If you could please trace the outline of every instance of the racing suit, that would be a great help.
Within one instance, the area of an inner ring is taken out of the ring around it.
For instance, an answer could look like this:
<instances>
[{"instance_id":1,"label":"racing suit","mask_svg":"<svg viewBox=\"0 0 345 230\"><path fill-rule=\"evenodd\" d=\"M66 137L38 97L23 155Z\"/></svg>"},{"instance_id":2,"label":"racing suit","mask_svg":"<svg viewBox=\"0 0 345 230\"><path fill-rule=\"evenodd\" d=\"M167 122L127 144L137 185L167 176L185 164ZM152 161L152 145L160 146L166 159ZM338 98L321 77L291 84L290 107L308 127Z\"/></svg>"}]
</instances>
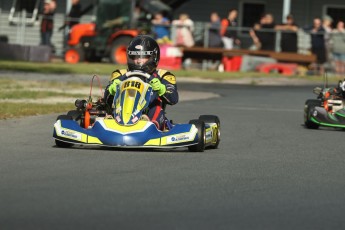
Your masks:
<instances>
[{"instance_id":1,"label":"racing suit","mask_svg":"<svg viewBox=\"0 0 345 230\"><path fill-rule=\"evenodd\" d=\"M166 70L160 69L156 69L152 75L152 79L157 78L159 79L161 83L165 85L166 89L165 93L154 100L150 103L146 112L145 113L149 118L153 122L158 126L158 129L164 130L165 126L165 122L167 118L165 116L165 109L167 104L172 105L176 104L178 102L179 98L176 83L176 77L170 72ZM106 88L104 95L104 99L108 105L111 105L113 98L108 89L109 87L115 79L119 79L121 82L127 78L126 74L128 70L124 69L117 69L112 73L109 84Z\"/></svg>"}]
</instances>

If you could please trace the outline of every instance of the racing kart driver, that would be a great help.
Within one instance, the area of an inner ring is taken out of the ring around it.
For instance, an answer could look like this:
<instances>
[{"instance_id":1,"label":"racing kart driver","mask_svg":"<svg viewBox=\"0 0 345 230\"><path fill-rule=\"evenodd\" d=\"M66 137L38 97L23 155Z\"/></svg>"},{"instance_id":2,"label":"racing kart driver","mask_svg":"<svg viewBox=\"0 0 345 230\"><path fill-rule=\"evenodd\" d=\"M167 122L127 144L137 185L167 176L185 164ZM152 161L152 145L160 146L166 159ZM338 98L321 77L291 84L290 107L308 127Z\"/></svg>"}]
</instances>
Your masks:
<instances>
[{"instance_id":1,"label":"racing kart driver","mask_svg":"<svg viewBox=\"0 0 345 230\"><path fill-rule=\"evenodd\" d=\"M104 97L107 104L111 105L114 96L116 92L117 86L122 81L127 79L126 72L131 71L141 71L151 75L150 81L149 83L154 91L158 93L158 97L149 104L148 109L145 113L152 122L156 125L158 129L162 130L166 129L165 124L166 119L165 114L165 109L167 104L172 105L176 104L178 101L178 95L175 76L169 71L157 68L160 58L160 49L156 41L148 35L140 35L132 39L127 48L127 69L118 69L114 71L111 76L110 81L105 90Z\"/></svg>"}]
</instances>

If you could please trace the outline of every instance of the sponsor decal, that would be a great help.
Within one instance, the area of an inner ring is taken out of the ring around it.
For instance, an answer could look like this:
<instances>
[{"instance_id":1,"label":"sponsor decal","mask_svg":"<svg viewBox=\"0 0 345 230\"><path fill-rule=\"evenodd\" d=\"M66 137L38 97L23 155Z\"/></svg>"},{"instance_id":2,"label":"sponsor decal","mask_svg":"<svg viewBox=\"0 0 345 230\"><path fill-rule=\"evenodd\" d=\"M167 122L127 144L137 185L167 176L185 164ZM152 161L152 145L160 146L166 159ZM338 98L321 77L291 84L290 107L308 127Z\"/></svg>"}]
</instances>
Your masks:
<instances>
[{"instance_id":1,"label":"sponsor decal","mask_svg":"<svg viewBox=\"0 0 345 230\"><path fill-rule=\"evenodd\" d=\"M128 55L139 56L149 56L153 54L153 51L128 51Z\"/></svg>"},{"instance_id":2,"label":"sponsor decal","mask_svg":"<svg viewBox=\"0 0 345 230\"><path fill-rule=\"evenodd\" d=\"M189 135L182 134L180 135L172 136L167 138L167 143L171 144L172 143L184 142L190 140L190 139Z\"/></svg>"},{"instance_id":3,"label":"sponsor decal","mask_svg":"<svg viewBox=\"0 0 345 230\"><path fill-rule=\"evenodd\" d=\"M81 137L80 133L72 132L74 131L65 130L61 130L61 136L64 136L68 138L79 140L81 140Z\"/></svg>"},{"instance_id":4,"label":"sponsor decal","mask_svg":"<svg viewBox=\"0 0 345 230\"><path fill-rule=\"evenodd\" d=\"M141 87L141 83L137 81L126 81L125 83L124 81L123 87L124 89L129 88L135 88L140 89Z\"/></svg>"},{"instance_id":5,"label":"sponsor decal","mask_svg":"<svg viewBox=\"0 0 345 230\"><path fill-rule=\"evenodd\" d=\"M143 46L141 45L136 45L135 48L141 50L143 49Z\"/></svg>"},{"instance_id":6,"label":"sponsor decal","mask_svg":"<svg viewBox=\"0 0 345 230\"><path fill-rule=\"evenodd\" d=\"M212 132L210 131L208 132L206 132L206 138L209 139L207 138L212 138Z\"/></svg>"},{"instance_id":7,"label":"sponsor decal","mask_svg":"<svg viewBox=\"0 0 345 230\"><path fill-rule=\"evenodd\" d=\"M168 82L172 84L176 84L176 80L175 76L171 75L166 75L168 76L164 76L163 78L168 81Z\"/></svg>"}]
</instances>

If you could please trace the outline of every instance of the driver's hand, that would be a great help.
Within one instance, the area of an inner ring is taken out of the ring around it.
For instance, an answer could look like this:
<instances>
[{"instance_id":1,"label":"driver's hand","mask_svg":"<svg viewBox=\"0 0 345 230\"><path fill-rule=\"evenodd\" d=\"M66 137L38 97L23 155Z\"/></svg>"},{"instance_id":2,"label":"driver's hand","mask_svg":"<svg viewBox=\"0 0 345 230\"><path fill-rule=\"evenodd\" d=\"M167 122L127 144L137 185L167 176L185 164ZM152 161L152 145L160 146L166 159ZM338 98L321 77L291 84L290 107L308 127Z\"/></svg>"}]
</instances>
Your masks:
<instances>
[{"instance_id":1,"label":"driver's hand","mask_svg":"<svg viewBox=\"0 0 345 230\"><path fill-rule=\"evenodd\" d=\"M163 84L161 82L158 78L154 78L154 79L150 81L150 84L153 90L156 91L157 91L158 95L161 96L166 92L166 86Z\"/></svg>"},{"instance_id":2,"label":"driver's hand","mask_svg":"<svg viewBox=\"0 0 345 230\"><path fill-rule=\"evenodd\" d=\"M118 79L114 79L116 80L113 80L112 84L109 86L108 90L111 95L115 95L117 89L117 85L118 85L122 82Z\"/></svg>"}]
</instances>

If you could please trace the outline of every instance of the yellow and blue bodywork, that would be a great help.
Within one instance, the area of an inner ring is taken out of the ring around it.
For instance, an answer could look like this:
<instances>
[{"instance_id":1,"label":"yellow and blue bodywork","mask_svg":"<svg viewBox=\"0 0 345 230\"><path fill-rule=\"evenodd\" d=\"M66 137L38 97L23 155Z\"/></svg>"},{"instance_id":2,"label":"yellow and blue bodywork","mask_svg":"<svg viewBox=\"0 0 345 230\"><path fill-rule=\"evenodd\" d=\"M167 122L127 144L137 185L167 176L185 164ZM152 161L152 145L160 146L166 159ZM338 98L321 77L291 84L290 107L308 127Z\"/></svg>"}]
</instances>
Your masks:
<instances>
[{"instance_id":1,"label":"yellow and blue bodywork","mask_svg":"<svg viewBox=\"0 0 345 230\"><path fill-rule=\"evenodd\" d=\"M57 120L54 126L54 138L65 142L77 144L83 144L107 146L118 147L175 147L192 145L198 142L197 128L191 124L175 124L171 130L167 131L159 131L152 122L142 120L131 126L126 126L120 125L113 119L103 119L101 120L97 120L91 128L87 129L83 128L75 120Z\"/></svg>"}]
</instances>

